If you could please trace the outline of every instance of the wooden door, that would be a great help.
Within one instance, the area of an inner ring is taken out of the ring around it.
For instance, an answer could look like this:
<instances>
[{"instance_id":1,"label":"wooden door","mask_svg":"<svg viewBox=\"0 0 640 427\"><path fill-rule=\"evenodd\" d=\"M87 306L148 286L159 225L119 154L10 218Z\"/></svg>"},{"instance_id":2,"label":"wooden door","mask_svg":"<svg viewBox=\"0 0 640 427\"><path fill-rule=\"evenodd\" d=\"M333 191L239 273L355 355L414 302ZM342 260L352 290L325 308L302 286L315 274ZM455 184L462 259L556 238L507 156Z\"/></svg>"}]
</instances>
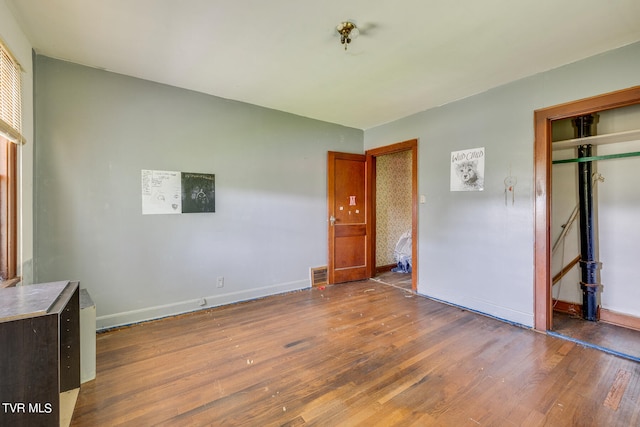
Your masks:
<instances>
[{"instance_id":1,"label":"wooden door","mask_svg":"<svg viewBox=\"0 0 640 427\"><path fill-rule=\"evenodd\" d=\"M328 280L330 284L366 279L371 277L371 266L368 251L368 231L367 168L366 155L332 152L328 152L328 245L329 249L328 260Z\"/></svg>"}]
</instances>

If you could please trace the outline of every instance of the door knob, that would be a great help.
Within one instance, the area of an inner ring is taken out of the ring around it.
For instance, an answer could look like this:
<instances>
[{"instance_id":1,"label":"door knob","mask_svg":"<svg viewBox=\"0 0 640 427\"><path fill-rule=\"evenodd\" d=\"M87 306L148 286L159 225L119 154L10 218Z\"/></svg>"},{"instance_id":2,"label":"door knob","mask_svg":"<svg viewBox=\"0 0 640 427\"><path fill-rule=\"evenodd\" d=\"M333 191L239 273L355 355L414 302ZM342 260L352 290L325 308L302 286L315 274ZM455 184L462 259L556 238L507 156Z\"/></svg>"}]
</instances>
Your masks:
<instances>
[{"instance_id":1,"label":"door knob","mask_svg":"<svg viewBox=\"0 0 640 427\"><path fill-rule=\"evenodd\" d=\"M333 226L335 225L336 219L332 214L329 219L330 224Z\"/></svg>"}]
</instances>

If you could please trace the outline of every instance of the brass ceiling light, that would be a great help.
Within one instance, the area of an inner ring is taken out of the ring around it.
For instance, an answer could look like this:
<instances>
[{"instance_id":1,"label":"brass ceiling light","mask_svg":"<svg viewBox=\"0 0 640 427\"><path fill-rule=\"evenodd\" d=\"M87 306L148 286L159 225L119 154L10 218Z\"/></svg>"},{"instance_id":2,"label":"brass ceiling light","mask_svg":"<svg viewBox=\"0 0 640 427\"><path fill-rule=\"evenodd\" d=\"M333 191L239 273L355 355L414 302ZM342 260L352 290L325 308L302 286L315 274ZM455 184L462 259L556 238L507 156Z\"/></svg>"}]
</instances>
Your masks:
<instances>
[{"instance_id":1,"label":"brass ceiling light","mask_svg":"<svg viewBox=\"0 0 640 427\"><path fill-rule=\"evenodd\" d=\"M340 39L341 43L344 47L346 52L349 42L351 44L352 38L356 38L359 33L358 29L354 23L349 21L346 21L341 23L336 27L336 31L340 34Z\"/></svg>"}]
</instances>

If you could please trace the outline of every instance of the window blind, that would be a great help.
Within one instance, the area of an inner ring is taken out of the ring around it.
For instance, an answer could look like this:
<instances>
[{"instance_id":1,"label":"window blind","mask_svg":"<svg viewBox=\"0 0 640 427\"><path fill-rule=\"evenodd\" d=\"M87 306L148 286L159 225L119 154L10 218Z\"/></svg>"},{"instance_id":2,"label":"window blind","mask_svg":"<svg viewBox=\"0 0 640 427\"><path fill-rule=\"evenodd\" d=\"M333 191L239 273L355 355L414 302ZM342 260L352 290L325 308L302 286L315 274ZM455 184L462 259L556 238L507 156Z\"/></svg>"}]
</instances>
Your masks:
<instances>
[{"instance_id":1,"label":"window blind","mask_svg":"<svg viewBox=\"0 0 640 427\"><path fill-rule=\"evenodd\" d=\"M21 113L22 109L21 100L21 66L9 51L1 40L0 42L0 132L8 139L16 143L23 143L24 139L22 135L22 120Z\"/></svg>"}]
</instances>

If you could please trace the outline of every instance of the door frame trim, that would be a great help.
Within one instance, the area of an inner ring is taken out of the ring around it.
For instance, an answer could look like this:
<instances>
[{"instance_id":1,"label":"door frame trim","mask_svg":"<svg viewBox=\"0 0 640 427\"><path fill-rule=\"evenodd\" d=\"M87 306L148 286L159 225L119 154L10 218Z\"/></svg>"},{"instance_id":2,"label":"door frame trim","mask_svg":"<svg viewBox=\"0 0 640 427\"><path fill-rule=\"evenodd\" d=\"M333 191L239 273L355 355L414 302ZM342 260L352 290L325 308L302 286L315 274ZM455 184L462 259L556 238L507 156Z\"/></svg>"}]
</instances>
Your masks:
<instances>
[{"instance_id":1,"label":"door frame trim","mask_svg":"<svg viewBox=\"0 0 640 427\"><path fill-rule=\"evenodd\" d=\"M551 277L551 165L552 158L551 151L551 134L553 121L570 118L633 105L640 104L640 85L629 88L541 109L534 111L534 126L535 130L534 153L534 305L534 329L544 333L552 328Z\"/></svg>"},{"instance_id":2,"label":"door frame trim","mask_svg":"<svg viewBox=\"0 0 640 427\"><path fill-rule=\"evenodd\" d=\"M411 151L412 155L412 190L411 188L412 199L412 290L417 292L418 266L418 180L418 138L409 140L382 147L366 150L365 155L366 155L367 173L370 178L368 182L368 186L367 191L369 195L368 200L369 205L367 210L370 216L367 221L369 229L367 230L369 237L369 263L374 273L376 266L376 235L375 231L376 221L376 194L375 190L376 186L376 158L380 156L406 151Z\"/></svg>"}]
</instances>

